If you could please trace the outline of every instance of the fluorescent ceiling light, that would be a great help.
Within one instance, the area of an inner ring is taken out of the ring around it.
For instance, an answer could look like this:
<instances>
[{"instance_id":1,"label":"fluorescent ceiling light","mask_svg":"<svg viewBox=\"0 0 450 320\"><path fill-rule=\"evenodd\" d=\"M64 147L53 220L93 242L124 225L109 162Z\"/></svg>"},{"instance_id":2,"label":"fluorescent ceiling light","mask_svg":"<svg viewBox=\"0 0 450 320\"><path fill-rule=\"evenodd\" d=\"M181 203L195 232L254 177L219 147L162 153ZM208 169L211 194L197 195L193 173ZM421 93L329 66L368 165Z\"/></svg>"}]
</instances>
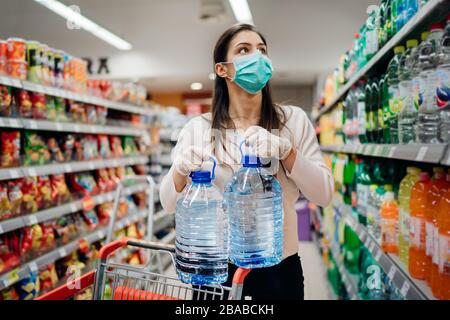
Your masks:
<instances>
[{"instance_id":1,"label":"fluorescent ceiling light","mask_svg":"<svg viewBox=\"0 0 450 320\"><path fill-rule=\"evenodd\" d=\"M234 13L235 17L238 22L243 23L254 24L252 16L247 0L229 0L229 2L231 6Z\"/></svg>"},{"instance_id":2,"label":"fluorescent ceiling light","mask_svg":"<svg viewBox=\"0 0 450 320\"><path fill-rule=\"evenodd\" d=\"M191 86L191 90L198 91L203 89L203 87L202 83L196 82L195 83L191 83L190 88Z\"/></svg>"},{"instance_id":3,"label":"fluorescent ceiling light","mask_svg":"<svg viewBox=\"0 0 450 320\"><path fill-rule=\"evenodd\" d=\"M79 13L73 10L69 7L56 0L33 0L36 2L46 7L50 10L64 18L74 24L80 27L113 46L121 50L128 50L132 49L132 45L109 31L100 26L91 20L85 17Z\"/></svg>"}]
</instances>

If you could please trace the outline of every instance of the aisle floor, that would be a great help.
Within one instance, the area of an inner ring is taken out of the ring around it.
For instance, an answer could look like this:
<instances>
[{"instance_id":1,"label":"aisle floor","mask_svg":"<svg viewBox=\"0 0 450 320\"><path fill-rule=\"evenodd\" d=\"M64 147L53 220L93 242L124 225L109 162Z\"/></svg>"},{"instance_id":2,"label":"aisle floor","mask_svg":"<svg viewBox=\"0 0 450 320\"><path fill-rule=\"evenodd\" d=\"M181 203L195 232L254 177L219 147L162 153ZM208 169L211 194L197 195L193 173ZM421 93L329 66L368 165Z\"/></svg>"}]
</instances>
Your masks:
<instances>
[{"instance_id":1,"label":"aisle floor","mask_svg":"<svg viewBox=\"0 0 450 320\"><path fill-rule=\"evenodd\" d=\"M303 271L305 280L304 279L305 293L305 300L326 300L330 299L328 285L325 276L325 271L317 245L314 241L309 242L299 242L299 254L301 258ZM176 274L173 265L166 270L166 275L176 277Z\"/></svg>"}]
</instances>

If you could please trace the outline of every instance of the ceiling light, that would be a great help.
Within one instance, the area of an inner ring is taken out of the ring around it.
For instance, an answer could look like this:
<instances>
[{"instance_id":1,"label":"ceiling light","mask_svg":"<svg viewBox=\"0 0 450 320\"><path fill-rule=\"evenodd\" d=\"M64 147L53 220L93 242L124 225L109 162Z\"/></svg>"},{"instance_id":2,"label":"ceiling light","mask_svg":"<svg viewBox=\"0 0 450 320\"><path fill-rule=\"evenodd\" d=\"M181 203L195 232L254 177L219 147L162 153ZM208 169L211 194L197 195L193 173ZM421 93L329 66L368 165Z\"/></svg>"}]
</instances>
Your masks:
<instances>
[{"instance_id":1,"label":"ceiling light","mask_svg":"<svg viewBox=\"0 0 450 320\"><path fill-rule=\"evenodd\" d=\"M216 78L216 73L210 73L208 77L210 80L214 81Z\"/></svg>"},{"instance_id":2,"label":"ceiling light","mask_svg":"<svg viewBox=\"0 0 450 320\"><path fill-rule=\"evenodd\" d=\"M247 0L229 0L229 2L231 6L234 13L235 17L238 22L243 23L254 24L252 16Z\"/></svg>"},{"instance_id":3,"label":"ceiling light","mask_svg":"<svg viewBox=\"0 0 450 320\"><path fill-rule=\"evenodd\" d=\"M203 89L203 87L202 83L196 82L195 83L191 83L190 88L191 86L191 90L198 91Z\"/></svg>"},{"instance_id":4,"label":"ceiling light","mask_svg":"<svg viewBox=\"0 0 450 320\"><path fill-rule=\"evenodd\" d=\"M50 10L92 34L113 46L121 50L132 50L132 45L109 31L100 26L91 20L85 17L79 13L73 10L69 7L56 0L33 0L36 2L46 7Z\"/></svg>"}]
</instances>

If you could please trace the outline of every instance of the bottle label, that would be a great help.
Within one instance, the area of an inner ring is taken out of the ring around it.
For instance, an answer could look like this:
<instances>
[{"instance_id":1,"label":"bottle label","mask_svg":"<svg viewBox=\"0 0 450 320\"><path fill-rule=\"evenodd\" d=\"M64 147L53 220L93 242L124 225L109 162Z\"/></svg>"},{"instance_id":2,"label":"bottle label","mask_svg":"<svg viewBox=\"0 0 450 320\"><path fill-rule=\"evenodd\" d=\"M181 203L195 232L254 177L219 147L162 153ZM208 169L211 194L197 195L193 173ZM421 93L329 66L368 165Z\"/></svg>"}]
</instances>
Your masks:
<instances>
[{"instance_id":1,"label":"bottle label","mask_svg":"<svg viewBox=\"0 0 450 320\"><path fill-rule=\"evenodd\" d=\"M416 111L418 111L423 102L423 96L420 91L420 80L418 77L414 77L411 82L411 88L413 100L413 104Z\"/></svg>"},{"instance_id":2,"label":"bottle label","mask_svg":"<svg viewBox=\"0 0 450 320\"><path fill-rule=\"evenodd\" d=\"M363 102L358 102L357 106L358 110L358 126L359 134L362 135L366 134L366 122L365 103Z\"/></svg>"},{"instance_id":3,"label":"bottle label","mask_svg":"<svg viewBox=\"0 0 450 320\"><path fill-rule=\"evenodd\" d=\"M425 250L426 241L425 238L426 237L425 230L425 220L422 218L412 217L411 215L410 220L410 235L409 237L410 241L410 245L415 247L416 249L421 250Z\"/></svg>"},{"instance_id":4,"label":"bottle label","mask_svg":"<svg viewBox=\"0 0 450 320\"><path fill-rule=\"evenodd\" d=\"M439 262L439 232L438 228L434 225L433 226L433 249L432 262L437 265Z\"/></svg>"},{"instance_id":5,"label":"bottle label","mask_svg":"<svg viewBox=\"0 0 450 320\"><path fill-rule=\"evenodd\" d=\"M434 224L431 222L426 222L426 255L429 257L431 257L433 252L433 246L434 228Z\"/></svg>"},{"instance_id":6,"label":"bottle label","mask_svg":"<svg viewBox=\"0 0 450 320\"><path fill-rule=\"evenodd\" d=\"M357 195L358 211L362 216L366 216L367 214L367 203L369 190L369 186L361 184L357 184Z\"/></svg>"},{"instance_id":7,"label":"bottle label","mask_svg":"<svg viewBox=\"0 0 450 320\"><path fill-rule=\"evenodd\" d=\"M405 241L409 241L410 223L410 219L409 212L403 209L400 209L400 223L399 228L402 235L405 240Z\"/></svg>"},{"instance_id":8,"label":"bottle label","mask_svg":"<svg viewBox=\"0 0 450 320\"><path fill-rule=\"evenodd\" d=\"M397 245L398 241L398 223L396 219L382 219L381 223L382 243L384 245Z\"/></svg>"},{"instance_id":9,"label":"bottle label","mask_svg":"<svg viewBox=\"0 0 450 320\"><path fill-rule=\"evenodd\" d=\"M444 108L450 105L450 68L446 67L445 69L443 68L439 68L436 73L437 81L437 87L436 91L437 99L437 106L440 108Z\"/></svg>"},{"instance_id":10,"label":"bottle label","mask_svg":"<svg viewBox=\"0 0 450 320\"><path fill-rule=\"evenodd\" d=\"M449 236L441 234L439 236L439 272L444 275L449 276L450 274L450 236Z\"/></svg>"},{"instance_id":11,"label":"bottle label","mask_svg":"<svg viewBox=\"0 0 450 320\"><path fill-rule=\"evenodd\" d=\"M411 82L409 81L402 81L399 85L399 102L398 100L400 111L407 105L408 105L408 101L411 93Z\"/></svg>"},{"instance_id":12,"label":"bottle label","mask_svg":"<svg viewBox=\"0 0 450 320\"><path fill-rule=\"evenodd\" d=\"M402 105L400 102L400 96L399 87L397 86L389 86L388 90L389 100L389 109L392 114L397 114L401 109Z\"/></svg>"}]
</instances>

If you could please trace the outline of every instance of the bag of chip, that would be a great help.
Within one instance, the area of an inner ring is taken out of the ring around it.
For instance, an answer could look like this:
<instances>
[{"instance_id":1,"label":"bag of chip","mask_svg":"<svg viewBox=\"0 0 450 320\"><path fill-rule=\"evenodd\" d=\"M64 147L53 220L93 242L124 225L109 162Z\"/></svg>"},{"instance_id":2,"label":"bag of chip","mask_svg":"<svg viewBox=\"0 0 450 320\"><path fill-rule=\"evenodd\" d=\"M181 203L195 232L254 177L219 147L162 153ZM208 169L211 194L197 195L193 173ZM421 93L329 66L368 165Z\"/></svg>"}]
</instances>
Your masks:
<instances>
[{"instance_id":1,"label":"bag of chip","mask_svg":"<svg viewBox=\"0 0 450 320\"><path fill-rule=\"evenodd\" d=\"M54 205L58 205L59 204L68 202L71 198L71 194L68 188L66 183L64 174L60 174L58 175L52 175L50 176L52 199Z\"/></svg>"},{"instance_id":2,"label":"bag of chip","mask_svg":"<svg viewBox=\"0 0 450 320\"><path fill-rule=\"evenodd\" d=\"M0 155L0 159L1 167L15 167L20 166L20 131L2 131L0 134L0 140L1 138L0 144L1 148L0 149L1 154Z\"/></svg>"},{"instance_id":3,"label":"bag of chip","mask_svg":"<svg viewBox=\"0 0 450 320\"><path fill-rule=\"evenodd\" d=\"M38 190L38 186L37 177L24 177L21 182L21 189L23 198L22 199L22 214L34 213L38 211L39 207L40 200L40 196Z\"/></svg>"},{"instance_id":4,"label":"bag of chip","mask_svg":"<svg viewBox=\"0 0 450 320\"><path fill-rule=\"evenodd\" d=\"M8 219L12 218L11 205L8 195L8 187L7 183L0 183L0 221Z\"/></svg>"},{"instance_id":5,"label":"bag of chip","mask_svg":"<svg viewBox=\"0 0 450 320\"><path fill-rule=\"evenodd\" d=\"M12 115L12 110L11 105L12 101L11 88L3 85L0 85L0 116L7 117L13 116Z\"/></svg>"},{"instance_id":6,"label":"bag of chip","mask_svg":"<svg viewBox=\"0 0 450 320\"><path fill-rule=\"evenodd\" d=\"M39 208L42 209L51 207L53 204L51 185L50 177L46 176L39 176L38 179L38 191L40 196L39 199L40 199Z\"/></svg>"},{"instance_id":7,"label":"bag of chip","mask_svg":"<svg viewBox=\"0 0 450 320\"><path fill-rule=\"evenodd\" d=\"M32 105L32 115L34 119L46 119L46 98L44 94L40 93L32 92L31 94L30 92L30 97Z\"/></svg>"},{"instance_id":8,"label":"bag of chip","mask_svg":"<svg viewBox=\"0 0 450 320\"><path fill-rule=\"evenodd\" d=\"M22 207L23 195L21 189L21 181L19 180L10 180L12 181L8 181L8 196L11 208L11 216L14 217L18 216L22 214Z\"/></svg>"}]
</instances>

